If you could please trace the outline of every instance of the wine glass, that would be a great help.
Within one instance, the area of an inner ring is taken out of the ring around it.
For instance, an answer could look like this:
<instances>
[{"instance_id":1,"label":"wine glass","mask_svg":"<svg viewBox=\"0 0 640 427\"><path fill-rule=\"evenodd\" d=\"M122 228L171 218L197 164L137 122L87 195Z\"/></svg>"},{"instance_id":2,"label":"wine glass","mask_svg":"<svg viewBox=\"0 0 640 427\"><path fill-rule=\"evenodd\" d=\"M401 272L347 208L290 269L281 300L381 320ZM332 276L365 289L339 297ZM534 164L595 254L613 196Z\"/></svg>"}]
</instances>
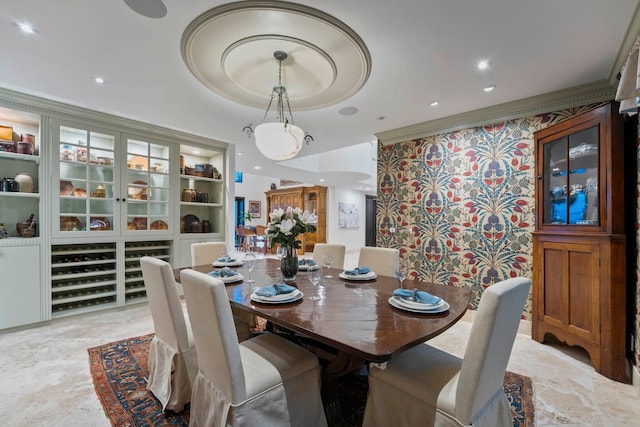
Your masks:
<instances>
[{"instance_id":1,"label":"wine glass","mask_svg":"<svg viewBox=\"0 0 640 427\"><path fill-rule=\"evenodd\" d=\"M399 280L401 290L403 287L403 283L406 278L407 278L408 272L408 264L406 260L402 258L399 258L398 263L396 267L395 274L396 278Z\"/></svg>"},{"instance_id":2,"label":"wine glass","mask_svg":"<svg viewBox=\"0 0 640 427\"><path fill-rule=\"evenodd\" d=\"M278 259L282 260L285 254L285 249L283 246L279 245L276 250L276 255Z\"/></svg>"},{"instance_id":3,"label":"wine glass","mask_svg":"<svg viewBox=\"0 0 640 427\"><path fill-rule=\"evenodd\" d=\"M323 255L323 263L327 269L330 269L332 264L333 264L333 254L329 252L325 252ZM330 274L328 274L323 277L327 278L331 278L334 277Z\"/></svg>"},{"instance_id":4,"label":"wine glass","mask_svg":"<svg viewBox=\"0 0 640 427\"><path fill-rule=\"evenodd\" d=\"M316 301L321 298L317 293L317 286L320 282L322 277L322 269L319 265L317 268L310 270L307 277L309 281L314 287L314 295L310 296L308 300Z\"/></svg>"},{"instance_id":5,"label":"wine glass","mask_svg":"<svg viewBox=\"0 0 640 427\"><path fill-rule=\"evenodd\" d=\"M247 252L244 258L245 264L245 268L247 269L248 273L248 279L245 281L248 283L252 283L255 281L251 279L251 273L254 267L255 267L256 259L256 255L252 252Z\"/></svg>"}]
</instances>

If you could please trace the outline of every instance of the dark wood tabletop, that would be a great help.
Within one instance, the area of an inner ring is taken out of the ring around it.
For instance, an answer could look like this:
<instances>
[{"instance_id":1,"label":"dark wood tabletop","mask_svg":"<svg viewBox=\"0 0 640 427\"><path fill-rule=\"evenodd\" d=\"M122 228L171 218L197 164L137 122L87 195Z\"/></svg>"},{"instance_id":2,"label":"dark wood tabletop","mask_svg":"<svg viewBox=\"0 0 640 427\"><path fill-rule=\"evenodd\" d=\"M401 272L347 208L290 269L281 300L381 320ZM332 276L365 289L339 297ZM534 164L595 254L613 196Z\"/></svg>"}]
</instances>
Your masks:
<instances>
[{"instance_id":1,"label":"dark wood tabletop","mask_svg":"<svg viewBox=\"0 0 640 427\"><path fill-rule=\"evenodd\" d=\"M332 278L323 278L317 289L308 281L306 272L299 272L295 281L290 283L304 293L304 298L295 302L277 305L256 303L250 299L251 293L260 287L280 282L279 260L270 258L257 259L255 267L251 274L254 284L243 281L227 284L226 288L231 303L236 307L255 314L281 327L310 337L337 350L352 362L357 361L382 362L389 360L393 354L423 342L444 332L461 318L467 309L470 296L469 289L408 280L404 281L404 288L425 290L444 299L450 306L448 311L438 314L419 314L405 311L392 307L388 301L399 284L396 278L380 276L370 281L346 281L337 276L343 270L323 268L323 275L332 274ZM207 273L214 270L213 265L191 267L195 270ZM249 274L245 267L233 267L248 280ZM315 293L322 297L319 301L312 301L307 298ZM180 269L175 269L175 275L178 282Z\"/></svg>"}]
</instances>

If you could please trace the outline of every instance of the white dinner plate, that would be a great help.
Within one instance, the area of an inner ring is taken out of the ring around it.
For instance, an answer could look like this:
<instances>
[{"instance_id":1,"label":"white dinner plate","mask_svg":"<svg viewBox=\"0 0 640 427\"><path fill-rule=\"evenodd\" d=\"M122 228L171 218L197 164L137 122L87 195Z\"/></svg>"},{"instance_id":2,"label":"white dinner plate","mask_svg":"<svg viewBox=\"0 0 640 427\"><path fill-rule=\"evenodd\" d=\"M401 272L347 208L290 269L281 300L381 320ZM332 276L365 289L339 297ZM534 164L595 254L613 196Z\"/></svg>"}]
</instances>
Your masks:
<instances>
[{"instance_id":1,"label":"white dinner plate","mask_svg":"<svg viewBox=\"0 0 640 427\"><path fill-rule=\"evenodd\" d=\"M236 260L229 262L225 262L215 261L212 265L216 267L229 267L240 266L244 264L243 260Z\"/></svg>"},{"instance_id":2,"label":"white dinner plate","mask_svg":"<svg viewBox=\"0 0 640 427\"><path fill-rule=\"evenodd\" d=\"M444 312L450 309L450 305L443 300L443 304L436 306L431 306L431 308L425 309L419 309L411 308L407 306L402 304L399 300L392 296L389 299L389 304L396 308L403 310L417 313L430 314L434 314Z\"/></svg>"},{"instance_id":3,"label":"white dinner plate","mask_svg":"<svg viewBox=\"0 0 640 427\"><path fill-rule=\"evenodd\" d=\"M405 306L405 307L414 309L419 310L432 310L441 308L445 303L445 302L442 298L439 303L435 304L427 304L415 301L410 300L400 297L394 296L395 300L401 305Z\"/></svg>"},{"instance_id":4,"label":"white dinner plate","mask_svg":"<svg viewBox=\"0 0 640 427\"><path fill-rule=\"evenodd\" d=\"M244 277L240 274L235 274L237 275L227 276L222 277L210 276L221 280L225 283L230 283L238 281L244 280Z\"/></svg>"},{"instance_id":5,"label":"white dinner plate","mask_svg":"<svg viewBox=\"0 0 640 427\"><path fill-rule=\"evenodd\" d=\"M271 304L284 304L296 301L300 299L304 296L302 292L298 290L291 292L293 293L277 295L273 297L265 297L257 295L255 292L250 295L250 299L255 302Z\"/></svg>"},{"instance_id":6,"label":"white dinner plate","mask_svg":"<svg viewBox=\"0 0 640 427\"><path fill-rule=\"evenodd\" d=\"M371 271L369 273L356 275L350 275L346 274L343 270L338 276L343 279L346 280L364 281L368 280L372 280L376 278L377 278L377 274L375 272Z\"/></svg>"}]
</instances>

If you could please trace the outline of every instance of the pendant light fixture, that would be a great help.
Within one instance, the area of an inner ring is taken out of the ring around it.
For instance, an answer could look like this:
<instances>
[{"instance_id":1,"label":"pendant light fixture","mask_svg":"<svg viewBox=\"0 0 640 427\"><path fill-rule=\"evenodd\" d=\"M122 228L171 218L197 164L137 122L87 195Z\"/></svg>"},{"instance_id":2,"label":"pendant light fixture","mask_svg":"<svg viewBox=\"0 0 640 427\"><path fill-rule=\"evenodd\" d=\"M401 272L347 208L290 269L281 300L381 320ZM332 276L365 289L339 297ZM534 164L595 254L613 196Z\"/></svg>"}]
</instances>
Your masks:
<instances>
[{"instance_id":1,"label":"pendant light fixture","mask_svg":"<svg viewBox=\"0 0 640 427\"><path fill-rule=\"evenodd\" d=\"M308 143L314 139L294 123L286 87L282 85L282 63L288 56L286 52L276 51L273 56L278 62L278 85L273 87L270 100L262 122L254 130L251 123L242 129L249 137L253 135L258 149L264 156L272 160L281 161L294 158L300 151L304 143ZM267 122L266 120L274 100L276 101L275 112L275 121Z\"/></svg>"}]
</instances>

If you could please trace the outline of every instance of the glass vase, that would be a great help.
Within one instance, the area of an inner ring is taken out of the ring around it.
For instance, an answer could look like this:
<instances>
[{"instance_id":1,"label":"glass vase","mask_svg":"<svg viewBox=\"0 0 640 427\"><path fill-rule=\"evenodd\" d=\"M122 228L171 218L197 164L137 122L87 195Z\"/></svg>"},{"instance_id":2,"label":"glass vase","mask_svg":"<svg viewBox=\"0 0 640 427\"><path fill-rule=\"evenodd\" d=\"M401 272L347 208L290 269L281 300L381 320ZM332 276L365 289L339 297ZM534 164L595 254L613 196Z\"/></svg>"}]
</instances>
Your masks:
<instances>
[{"instance_id":1,"label":"glass vase","mask_svg":"<svg viewBox=\"0 0 640 427\"><path fill-rule=\"evenodd\" d=\"M288 282L295 281L298 270L298 263L297 250L292 247L285 247L285 253L281 260L281 271L284 282Z\"/></svg>"}]
</instances>

